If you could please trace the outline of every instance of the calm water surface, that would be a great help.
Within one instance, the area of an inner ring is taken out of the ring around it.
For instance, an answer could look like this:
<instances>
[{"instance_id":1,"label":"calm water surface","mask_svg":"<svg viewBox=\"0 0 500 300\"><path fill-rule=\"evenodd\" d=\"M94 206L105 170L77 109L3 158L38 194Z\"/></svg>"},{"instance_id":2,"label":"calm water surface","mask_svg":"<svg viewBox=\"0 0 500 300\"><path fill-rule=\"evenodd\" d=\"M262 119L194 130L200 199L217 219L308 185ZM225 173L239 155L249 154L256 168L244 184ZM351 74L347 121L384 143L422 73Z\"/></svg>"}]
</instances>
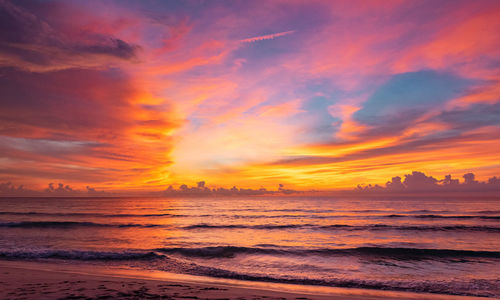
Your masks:
<instances>
[{"instance_id":1,"label":"calm water surface","mask_svg":"<svg viewBox=\"0 0 500 300\"><path fill-rule=\"evenodd\" d=\"M186 198L182 199L140 198L0 198L0 258L12 260L36 260L121 266L235 279L349 287L500 297L500 201L469 199L403 199L382 200L300 197L287 198L260 197L256 198Z\"/></svg>"}]
</instances>

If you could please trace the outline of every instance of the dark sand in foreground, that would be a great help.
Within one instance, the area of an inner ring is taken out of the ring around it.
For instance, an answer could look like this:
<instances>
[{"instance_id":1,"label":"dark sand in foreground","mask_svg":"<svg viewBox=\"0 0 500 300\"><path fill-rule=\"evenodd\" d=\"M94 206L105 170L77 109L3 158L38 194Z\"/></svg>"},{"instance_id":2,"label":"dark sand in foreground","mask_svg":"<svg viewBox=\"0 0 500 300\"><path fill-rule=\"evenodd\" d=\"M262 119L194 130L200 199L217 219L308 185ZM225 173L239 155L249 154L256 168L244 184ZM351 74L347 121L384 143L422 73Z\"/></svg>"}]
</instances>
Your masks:
<instances>
[{"instance_id":1,"label":"dark sand in foreground","mask_svg":"<svg viewBox=\"0 0 500 300\"><path fill-rule=\"evenodd\" d=\"M437 299L485 299L480 298L398 292L340 288L301 286L282 284L244 282L233 280L220 280L195 276L179 275L160 272L144 273L138 273L88 266L59 265L46 263L8 261L0 261L0 299L236 299L240 300L249 299L303 299Z\"/></svg>"}]
</instances>

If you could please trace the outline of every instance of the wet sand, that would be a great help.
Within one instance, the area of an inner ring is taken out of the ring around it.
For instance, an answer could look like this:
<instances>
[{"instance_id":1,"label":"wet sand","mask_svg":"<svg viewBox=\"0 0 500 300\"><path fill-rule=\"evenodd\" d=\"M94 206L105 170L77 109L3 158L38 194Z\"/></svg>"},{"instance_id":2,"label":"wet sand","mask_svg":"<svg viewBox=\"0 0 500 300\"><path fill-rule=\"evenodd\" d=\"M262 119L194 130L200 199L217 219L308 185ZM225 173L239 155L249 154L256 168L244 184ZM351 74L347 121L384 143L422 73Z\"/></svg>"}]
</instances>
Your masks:
<instances>
[{"instance_id":1,"label":"wet sand","mask_svg":"<svg viewBox=\"0 0 500 300\"><path fill-rule=\"evenodd\" d=\"M239 300L250 299L254 300L261 299L266 300L277 299L316 300L329 299L460 299L485 299L481 298L399 292L341 288L302 286L283 284L245 282L233 280L219 280L202 277L154 272L148 273L89 266L78 266L32 262L0 261L0 299L214 299L235 299Z\"/></svg>"}]
</instances>

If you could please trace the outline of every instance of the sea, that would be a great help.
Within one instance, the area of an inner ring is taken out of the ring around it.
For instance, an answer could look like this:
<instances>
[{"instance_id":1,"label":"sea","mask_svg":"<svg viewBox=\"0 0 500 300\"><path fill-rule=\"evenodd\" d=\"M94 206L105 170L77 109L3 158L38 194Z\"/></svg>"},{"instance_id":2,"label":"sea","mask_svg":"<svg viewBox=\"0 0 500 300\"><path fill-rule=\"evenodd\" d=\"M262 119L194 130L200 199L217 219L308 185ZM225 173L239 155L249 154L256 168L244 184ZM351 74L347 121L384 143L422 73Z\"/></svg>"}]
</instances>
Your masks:
<instances>
[{"instance_id":1,"label":"sea","mask_svg":"<svg viewBox=\"0 0 500 300\"><path fill-rule=\"evenodd\" d=\"M429 197L364 199L352 197L277 196L255 197L156 198L140 197L48 198L0 198L0 260L97 265L250 281L286 283L300 285L324 286L492 297L500 297L500 199L473 199L464 196L446 199Z\"/></svg>"}]
</instances>

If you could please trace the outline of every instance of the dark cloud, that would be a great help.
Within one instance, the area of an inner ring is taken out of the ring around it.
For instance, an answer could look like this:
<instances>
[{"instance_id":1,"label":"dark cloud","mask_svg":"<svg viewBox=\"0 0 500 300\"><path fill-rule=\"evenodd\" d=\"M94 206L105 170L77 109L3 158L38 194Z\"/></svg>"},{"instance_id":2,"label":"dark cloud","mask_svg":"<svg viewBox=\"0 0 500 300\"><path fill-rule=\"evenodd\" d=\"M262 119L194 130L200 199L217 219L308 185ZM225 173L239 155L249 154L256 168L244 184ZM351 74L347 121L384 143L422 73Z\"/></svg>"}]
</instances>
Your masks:
<instances>
[{"instance_id":1,"label":"dark cloud","mask_svg":"<svg viewBox=\"0 0 500 300\"><path fill-rule=\"evenodd\" d=\"M131 192L135 195L163 196L186 197L224 196L247 196L270 195L279 195L299 193L301 192L290 189L286 189L281 183L276 190L268 190L264 188L257 189L245 188L238 188L234 186L230 188L219 187L215 188L210 188L206 186L205 181L199 181L195 187L190 187L185 184L180 185L177 189L171 186L160 192L151 191ZM17 196L31 196L35 197L62 196L111 196L130 195L130 192L118 191L101 191L87 185L84 189L77 189L67 184L61 183L49 183L45 189L37 190L26 189L23 185L16 186L10 182L0 183L0 197Z\"/></svg>"},{"instance_id":2,"label":"dark cloud","mask_svg":"<svg viewBox=\"0 0 500 300\"><path fill-rule=\"evenodd\" d=\"M22 185L17 186L9 182L0 183L0 197L14 197L25 196L36 197L59 196L103 196L109 194L105 192L97 190L93 187L87 186L85 190L81 190L75 189L67 184L59 183L55 184L50 182L47 187L43 190L35 190L27 189Z\"/></svg>"},{"instance_id":3,"label":"dark cloud","mask_svg":"<svg viewBox=\"0 0 500 300\"><path fill-rule=\"evenodd\" d=\"M431 176L426 176L424 173L415 171L410 174L405 175L405 179L403 183L403 184L407 189L414 190L424 190L431 189L437 185L438 180Z\"/></svg>"},{"instance_id":4,"label":"dark cloud","mask_svg":"<svg viewBox=\"0 0 500 300\"><path fill-rule=\"evenodd\" d=\"M86 45L75 45L75 52L80 53L88 53L108 55L127 60L132 59L136 57L136 51L139 47L131 45L120 39L110 37L102 35L94 35L94 44Z\"/></svg>"},{"instance_id":5,"label":"dark cloud","mask_svg":"<svg viewBox=\"0 0 500 300\"><path fill-rule=\"evenodd\" d=\"M484 104L486 103L475 104L462 108L457 108L443 112L431 119L431 121L443 122L449 125L456 130L470 130L486 126L491 126L500 125L500 102L490 104Z\"/></svg>"},{"instance_id":6,"label":"dark cloud","mask_svg":"<svg viewBox=\"0 0 500 300\"><path fill-rule=\"evenodd\" d=\"M10 182L2 182L4 183L0 183L0 195L7 196L19 196L32 194L35 192L25 188L23 185L16 186Z\"/></svg>"},{"instance_id":7,"label":"dark cloud","mask_svg":"<svg viewBox=\"0 0 500 300\"><path fill-rule=\"evenodd\" d=\"M185 184L180 185L178 189L173 188L173 186L169 186L166 190L161 193L161 195L166 196L174 196L179 197L188 196L253 196L260 195L283 194L287 194L298 193L298 191L293 190L284 188L283 184L279 184L278 189L274 191L263 188L257 189L252 189L238 188L235 186L229 189L221 187L215 188L209 188L205 186L205 181L198 182L196 187L190 187Z\"/></svg>"},{"instance_id":8,"label":"dark cloud","mask_svg":"<svg viewBox=\"0 0 500 300\"><path fill-rule=\"evenodd\" d=\"M386 183L384 187L377 185L358 185L356 191L369 193L374 192L380 193L407 192L411 193L416 192L483 192L500 191L500 179L493 177L484 182L475 181L475 175L471 173L464 174L462 183L457 179L453 179L450 175L446 175L443 179L439 180L431 176L428 176L422 172L414 171L410 174L406 174L404 181L398 176L393 178Z\"/></svg>"},{"instance_id":9,"label":"dark cloud","mask_svg":"<svg viewBox=\"0 0 500 300\"><path fill-rule=\"evenodd\" d=\"M44 192L51 193L56 193L60 194L73 193L74 191L69 185L65 185L61 183L58 184L56 188L53 183L49 183L48 188L44 190L46 191Z\"/></svg>"},{"instance_id":10,"label":"dark cloud","mask_svg":"<svg viewBox=\"0 0 500 300\"><path fill-rule=\"evenodd\" d=\"M16 67L32 71L48 71L79 67L81 68L98 67L111 64L113 59L124 60L134 60L137 55L138 46L130 44L120 39L104 33L87 32L83 30L71 33L57 27L43 18L38 10L42 11L47 9L39 5L30 5L30 1L22 2L0 1L0 66L7 66ZM56 5L55 3L45 5Z\"/></svg>"}]
</instances>

